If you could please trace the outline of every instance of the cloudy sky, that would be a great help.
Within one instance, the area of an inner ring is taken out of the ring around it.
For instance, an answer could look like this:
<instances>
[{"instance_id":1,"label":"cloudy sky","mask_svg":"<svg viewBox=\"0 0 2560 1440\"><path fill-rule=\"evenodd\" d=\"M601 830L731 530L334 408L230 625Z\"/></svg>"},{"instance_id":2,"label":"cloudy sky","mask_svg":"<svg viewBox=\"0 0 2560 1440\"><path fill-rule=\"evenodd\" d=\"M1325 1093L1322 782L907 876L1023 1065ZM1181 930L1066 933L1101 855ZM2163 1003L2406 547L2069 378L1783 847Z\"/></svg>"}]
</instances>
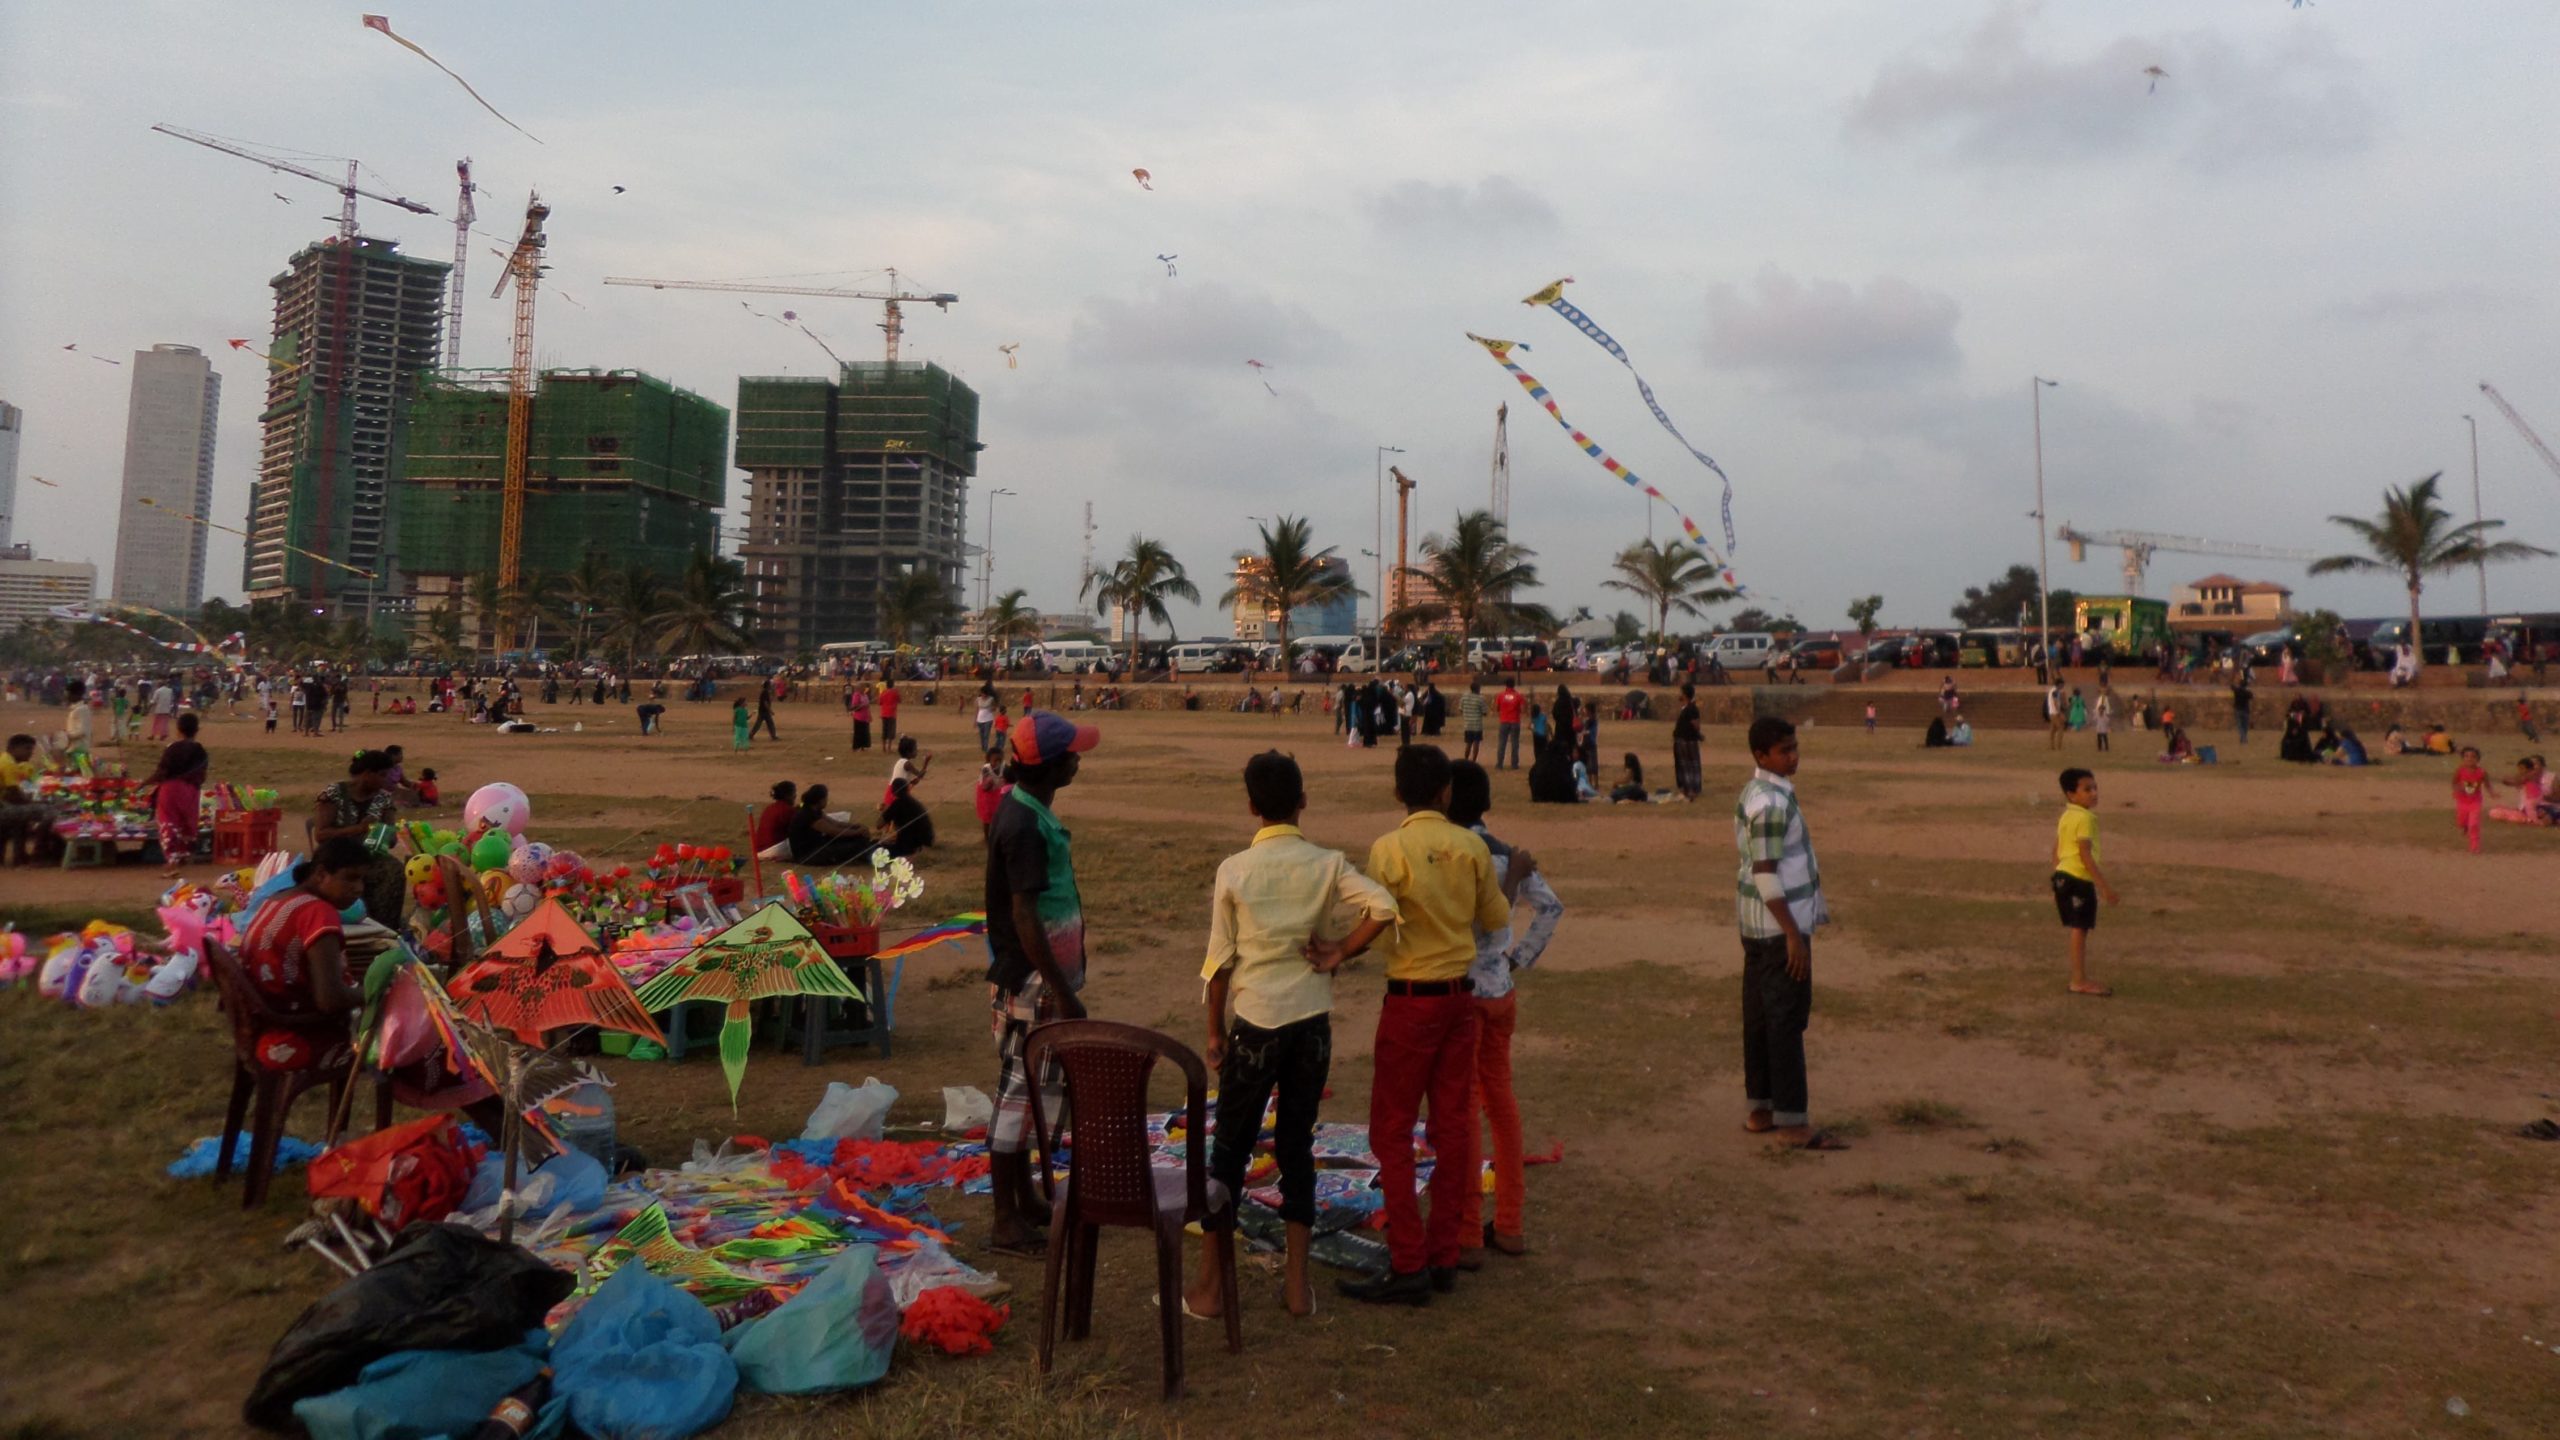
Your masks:
<instances>
[{"instance_id":1,"label":"cloudy sky","mask_svg":"<svg viewBox=\"0 0 2560 1440\"><path fill-rule=\"evenodd\" d=\"M1731 473L1743 579L1811 624L1838 624L1847 598L1880 590L1888 624L1940 620L1962 586L2034 553L2029 376L2048 375L2044 453L2055 520L2332 549L2328 513L2376 510L2381 488L2441 469L2468 514L2467 412L2476 414L2488 513L2560 549L2560 486L2476 390L2485 378L2560 441L2560 207L2552 204L2560 11L2546 0L2201 0L1510 4L442 4L391 18L542 142L520 136L340 3L0 3L0 395L29 411L22 480L19 531L47 553L110 562L128 372L75 355L264 333L270 275L332 223L330 191L149 132L153 121L366 162L382 187L451 210L453 160L469 154L483 187L465 360L503 362L505 309L486 297L529 186L554 206L538 347L543 365L639 367L731 404L737 376L824 369L819 346L721 296L602 287L605 274L866 284L888 265L961 303L910 315L908 354L942 361L984 394L982 483L1018 491L996 514L996 579L1055 609L1072 604L1087 501L1105 558L1142 530L1209 579L1261 515L1304 512L1347 555L1372 545L1374 446L1403 446L1422 530L1484 500L1493 407L1513 402L1514 532L1539 552L1555 604L1619 608L1596 581L1648 521L1644 502L1581 455L1463 333L1514 337L1575 422L1714 530L1718 487L1648 415L1625 368L1524 296L1555 278L1626 346L1684 432ZM216 511L240 519L255 462L258 361L227 352ZM846 356L877 354L876 306L783 298ZM2560 561L2492 573L2492 604L2560 608ZM368 204L365 228L443 258L451 225ZM2389 613L2389 586L2319 580L2298 598L2355 613ZM2056 551L2056 583L2112 588L2114 556ZM2153 592L2227 562L2161 557ZM238 541L217 536L209 574L236 594ZM2474 608L2467 578L2434 587L2444 609ZM2299 581L2298 566L2228 563L2244 573Z\"/></svg>"}]
</instances>

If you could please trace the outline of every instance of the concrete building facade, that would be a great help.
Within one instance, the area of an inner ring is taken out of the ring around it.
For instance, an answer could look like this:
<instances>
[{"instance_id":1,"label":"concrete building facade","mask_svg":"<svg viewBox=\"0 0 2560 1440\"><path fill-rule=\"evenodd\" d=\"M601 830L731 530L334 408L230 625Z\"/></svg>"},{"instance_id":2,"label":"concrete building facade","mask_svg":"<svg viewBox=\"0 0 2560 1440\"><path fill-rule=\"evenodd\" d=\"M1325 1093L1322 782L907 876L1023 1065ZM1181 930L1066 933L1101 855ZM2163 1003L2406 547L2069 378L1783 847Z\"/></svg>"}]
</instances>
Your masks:
<instances>
[{"instance_id":1,"label":"concrete building facade","mask_svg":"<svg viewBox=\"0 0 2560 1440\"><path fill-rule=\"evenodd\" d=\"M182 344L161 344L133 354L112 595L119 601L166 611L192 611L203 602L207 529L183 516L206 516L211 501L221 377L200 349Z\"/></svg>"},{"instance_id":2,"label":"concrete building facade","mask_svg":"<svg viewBox=\"0 0 2560 1440\"><path fill-rule=\"evenodd\" d=\"M97 597L97 569L93 563L37 559L25 543L0 548L0 631L13 630L31 620L41 619L57 606L84 606Z\"/></svg>"},{"instance_id":3,"label":"concrete building facade","mask_svg":"<svg viewBox=\"0 0 2560 1440\"><path fill-rule=\"evenodd\" d=\"M260 465L251 500L243 582L251 598L301 597L359 611L401 596L389 487L399 472L407 409L421 378L439 363L447 263L400 254L394 242L361 237L346 245L332 238L303 248L270 283L275 297ZM356 570L315 561L306 551L330 557Z\"/></svg>"}]
</instances>

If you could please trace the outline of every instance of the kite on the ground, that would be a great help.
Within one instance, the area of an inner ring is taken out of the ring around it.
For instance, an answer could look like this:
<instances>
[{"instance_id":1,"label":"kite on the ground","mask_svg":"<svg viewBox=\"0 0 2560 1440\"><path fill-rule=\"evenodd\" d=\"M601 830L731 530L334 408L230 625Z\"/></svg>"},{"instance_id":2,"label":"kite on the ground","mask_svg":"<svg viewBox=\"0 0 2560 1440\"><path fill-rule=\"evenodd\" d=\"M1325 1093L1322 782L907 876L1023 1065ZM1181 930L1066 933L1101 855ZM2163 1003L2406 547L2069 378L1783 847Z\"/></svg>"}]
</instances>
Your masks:
<instances>
[{"instance_id":1,"label":"kite on the ground","mask_svg":"<svg viewBox=\"0 0 2560 1440\"><path fill-rule=\"evenodd\" d=\"M2156 93L2157 87L2160 80L2168 77L2169 72L2157 65L2146 67L2141 73L2150 78L2149 88L2146 93Z\"/></svg>"},{"instance_id":2,"label":"kite on the ground","mask_svg":"<svg viewBox=\"0 0 2560 1440\"><path fill-rule=\"evenodd\" d=\"M708 939L639 989L637 998L644 1009L660 1012L689 1001L726 1002L726 1013L717 1044L735 1108L751 1041L750 1006L753 1000L790 996L863 998L861 991L800 921L778 902L768 904Z\"/></svg>"},{"instance_id":3,"label":"kite on the ground","mask_svg":"<svg viewBox=\"0 0 2560 1440\"><path fill-rule=\"evenodd\" d=\"M1151 177L1150 172L1143 168L1135 168L1131 173L1143 189L1152 190Z\"/></svg>"},{"instance_id":4,"label":"kite on the ground","mask_svg":"<svg viewBox=\"0 0 2560 1440\"><path fill-rule=\"evenodd\" d=\"M1019 342L999 345L998 350L1005 355L1009 369L1018 368L1018 361L1015 353L1019 347Z\"/></svg>"},{"instance_id":5,"label":"kite on the ground","mask_svg":"<svg viewBox=\"0 0 2560 1440\"><path fill-rule=\"evenodd\" d=\"M1178 255L1159 253L1155 258L1166 265L1166 272L1168 276L1174 276L1177 272L1174 262L1178 259Z\"/></svg>"},{"instance_id":6,"label":"kite on the ground","mask_svg":"<svg viewBox=\"0 0 2560 1440\"><path fill-rule=\"evenodd\" d=\"M1563 286L1574 282L1568 275L1523 300L1523 305L1548 307L1623 363L1635 380L1641 396L1658 423L1702 465L1717 477L1723 486L1721 509L1726 551L1737 549L1732 513L1732 484L1718 463L1686 439L1657 400L1650 385L1635 368L1625 349L1590 317L1563 296Z\"/></svg>"},{"instance_id":7,"label":"kite on the ground","mask_svg":"<svg viewBox=\"0 0 2560 1440\"><path fill-rule=\"evenodd\" d=\"M1488 338L1467 331L1467 338L1478 344L1536 400L1569 435L1574 443L1608 472L1653 499L1661 501L1673 511L1688 539L1713 562L1723 582L1742 596L1750 593L1693 520L1669 497L1639 477L1566 419L1548 389L1511 359L1509 352L1518 347L1516 342Z\"/></svg>"},{"instance_id":8,"label":"kite on the ground","mask_svg":"<svg viewBox=\"0 0 2560 1440\"><path fill-rule=\"evenodd\" d=\"M663 1044L665 1038L596 939L573 920L555 897L547 899L447 983L448 992L461 1012L509 1033L528 1045L542 1045L544 1033L579 1024L624 1032Z\"/></svg>"},{"instance_id":9,"label":"kite on the ground","mask_svg":"<svg viewBox=\"0 0 2560 1440\"><path fill-rule=\"evenodd\" d=\"M543 142L497 110L468 82L418 45L393 31L387 16L366 13L362 18L363 27L379 32L422 58L452 79L489 113L538 144Z\"/></svg>"}]
</instances>

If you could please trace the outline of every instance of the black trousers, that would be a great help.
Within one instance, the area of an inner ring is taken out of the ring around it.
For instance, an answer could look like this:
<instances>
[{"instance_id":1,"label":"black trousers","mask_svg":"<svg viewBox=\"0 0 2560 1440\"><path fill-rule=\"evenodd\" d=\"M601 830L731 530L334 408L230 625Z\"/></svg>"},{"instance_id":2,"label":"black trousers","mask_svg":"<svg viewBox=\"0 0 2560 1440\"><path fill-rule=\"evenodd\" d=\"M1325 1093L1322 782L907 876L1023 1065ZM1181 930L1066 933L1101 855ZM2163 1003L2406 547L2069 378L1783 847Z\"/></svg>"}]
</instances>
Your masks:
<instances>
[{"instance_id":1,"label":"black trousers","mask_svg":"<svg viewBox=\"0 0 2560 1440\"><path fill-rule=\"evenodd\" d=\"M1281 1218L1288 1223L1314 1223L1315 1166L1311 1146L1320 1101L1329 1073L1331 1040L1330 1015L1318 1015L1274 1029L1264 1029L1231 1017L1221 1069L1210 1174L1239 1196L1259 1133L1265 1105L1276 1088L1278 1096L1274 1143L1282 1193Z\"/></svg>"},{"instance_id":2,"label":"black trousers","mask_svg":"<svg viewBox=\"0 0 2560 1440\"><path fill-rule=\"evenodd\" d=\"M1767 1105L1779 1125L1806 1124L1809 1102L1803 1034L1809 1022L1812 994L1810 977L1800 981L1787 975L1787 943L1782 936L1765 939L1743 937L1744 966L1742 980L1743 1051L1746 1097L1751 1103Z\"/></svg>"}]
</instances>

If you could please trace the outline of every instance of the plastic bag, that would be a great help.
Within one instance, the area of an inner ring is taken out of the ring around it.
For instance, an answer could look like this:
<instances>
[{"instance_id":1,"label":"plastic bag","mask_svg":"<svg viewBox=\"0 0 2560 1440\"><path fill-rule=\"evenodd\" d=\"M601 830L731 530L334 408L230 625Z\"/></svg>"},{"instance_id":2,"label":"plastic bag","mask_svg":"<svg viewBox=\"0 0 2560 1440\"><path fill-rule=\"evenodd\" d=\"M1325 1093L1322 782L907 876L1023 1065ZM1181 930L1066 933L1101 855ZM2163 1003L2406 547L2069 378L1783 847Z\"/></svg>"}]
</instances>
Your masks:
<instances>
[{"instance_id":1,"label":"plastic bag","mask_svg":"<svg viewBox=\"0 0 2560 1440\"><path fill-rule=\"evenodd\" d=\"M858 1089L841 1082L831 1082L818 1105L811 1113L800 1139L807 1140L852 1138L879 1139L888 1113L898 1097L897 1089L868 1076Z\"/></svg>"},{"instance_id":2,"label":"plastic bag","mask_svg":"<svg viewBox=\"0 0 2560 1440\"><path fill-rule=\"evenodd\" d=\"M973 1086L945 1086L942 1091L946 1106L946 1114L943 1124L944 1131L958 1134L989 1125L993 1115L992 1102L986 1094Z\"/></svg>"},{"instance_id":3,"label":"plastic bag","mask_svg":"<svg viewBox=\"0 0 2560 1440\"><path fill-rule=\"evenodd\" d=\"M716 1425L729 1414L738 1381L738 1368L722 1345L717 1321L699 1300L633 1262L616 1270L563 1329L552 1351L556 1394L567 1400L570 1423L595 1440L678 1440Z\"/></svg>"},{"instance_id":4,"label":"plastic bag","mask_svg":"<svg viewBox=\"0 0 2560 1440\"><path fill-rule=\"evenodd\" d=\"M278 1340L243 1409L245 1419L262 1428L284 1428L295 1401L353 1384L369 1363L398 1351L417 1349L483 1350L514 1344L573 1288L574 1278L514 1246L502 1245L456 1225L414 1226L375 1267L346 1281L303 1312Z\"/></svg>"},{"instance_id":5,"label":"plastic bag","mask_svg":"<svg viewBox=\"0 0 2560 1440\"><path fill-rule=\"evenodd\" d=\"M842 1250L818 1276L782 1307L730 1330L725 1340L744 1387L767 1394L806 1394L856 1388L878 1382L890 1368L901 1316L890 1282L878 1269L876 1246L859 1245Z\"/></svg>"},{"instance_id":6,"label":"plastic bag","mask_svg":"<svg viewBox=\"0 0 2560 1440\"><path fill-rule=\"evenodd\" d=\"M528 1331L513 1347L488 1351L404 1350L366 1365L355 1385L296 1402L292 1416L316 1440L430 1440L438 1436L469 1435L509 1393L534 1381L544 1367L549 1336L539 1328ZM539 1424L529 1434L545 1433Z\"/></svg>"}]
</instances>

